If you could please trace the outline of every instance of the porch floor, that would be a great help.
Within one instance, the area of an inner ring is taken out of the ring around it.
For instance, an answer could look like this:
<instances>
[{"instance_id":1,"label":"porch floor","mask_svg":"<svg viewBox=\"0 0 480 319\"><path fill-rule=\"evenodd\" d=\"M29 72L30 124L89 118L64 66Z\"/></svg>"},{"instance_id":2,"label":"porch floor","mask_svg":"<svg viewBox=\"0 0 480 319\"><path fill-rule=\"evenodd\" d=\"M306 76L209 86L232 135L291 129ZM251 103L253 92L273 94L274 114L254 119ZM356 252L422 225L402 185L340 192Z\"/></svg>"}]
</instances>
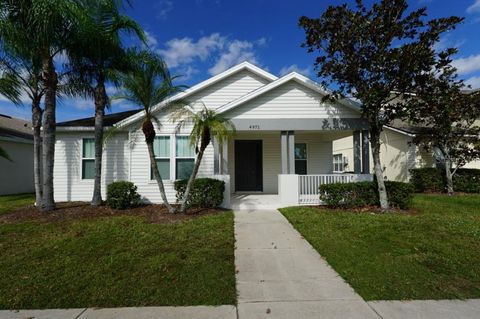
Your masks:
<instances>
[{"instance_id":1,"label":"porch floor","mask_svg":"<svg viewBox=\"0 0 480 319\"><path fill-rule=\"evenodd\" d=\"M233 193L231 196L231 209L236 210L247 210L270 209L276 209L282 207L280 202L280 198L278 194L251 194Z\"/></svg>"}]
</instances>

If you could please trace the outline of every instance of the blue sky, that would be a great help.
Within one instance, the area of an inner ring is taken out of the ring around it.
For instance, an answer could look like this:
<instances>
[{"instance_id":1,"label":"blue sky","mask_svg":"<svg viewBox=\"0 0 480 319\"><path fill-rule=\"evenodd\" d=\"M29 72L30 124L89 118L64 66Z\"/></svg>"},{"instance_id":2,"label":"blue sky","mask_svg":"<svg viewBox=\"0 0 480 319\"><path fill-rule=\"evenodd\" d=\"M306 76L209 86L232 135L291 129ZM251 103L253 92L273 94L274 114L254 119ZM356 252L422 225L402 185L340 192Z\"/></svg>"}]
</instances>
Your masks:
<instances>
[{"instance_id":1,"label":"blue sky","mask_svg":"<svg viewBox=\"0 0 480 319\"><path fill-rule=\"evenodd\" d=\"M298 18L303 15L317 18L327 6L344 3L346 1L274 0L132 0L133 7L126 9L127 13L139 22L147 32L150 47L163 55L170 67L172 75L184 75L179 82L191 86L236 64L246 60L252 62L276 75L282 75L291 71L296 71L315 79L315 75L312 68L314 56L299 46L304 38L304 33L297 25ZM437 48L456 46L460 50L454 62L462 78L476 88L480 88L480 0L409 0L410 9L427 6L429 18L434 18L455 15L465 17L465 21L455 30L443 36ZM57 113L57 121L93 116L93 102L79 99L65 99L59 102ZM0 95L0 113L30 119L30 108L27 101L24 107L14 107ZM117 112L133 108L125 102L116 102L108 112ZM114 93L113 87L109 87L107 92Z\"/></svg>"}]
</instances>

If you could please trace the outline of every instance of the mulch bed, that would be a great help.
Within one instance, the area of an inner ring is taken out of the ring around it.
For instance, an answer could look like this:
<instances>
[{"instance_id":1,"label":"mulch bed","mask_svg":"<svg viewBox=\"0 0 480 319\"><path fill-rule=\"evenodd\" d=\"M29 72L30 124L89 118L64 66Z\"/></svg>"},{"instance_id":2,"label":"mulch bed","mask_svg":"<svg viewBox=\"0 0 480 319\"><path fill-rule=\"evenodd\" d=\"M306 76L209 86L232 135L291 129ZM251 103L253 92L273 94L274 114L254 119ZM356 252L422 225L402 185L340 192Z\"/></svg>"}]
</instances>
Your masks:
<instances>
[{"instance_id":1,"label":"mulch bed","mask_svg":"<svg viewBox=\"0 0 480 319\"><path fill-rule=\"evenodd\" d=\"M123 210L118 210L110 208L104 205L100 206L91 206L89 202L63 202L57 204L57 209L51 212L45 213L40 212L35 206L29 206L17 209L11 212L0 216L0 224L9 224L32 221L45 222L56 222L70 220L85 220L103 217L110 217L123 215L144 217L147 222L167 224L189 219L208 214L215 214L224 212L226 210L218 209L191 209L184 213L169 213L165 206L156 204L142 205L134 208Z\"/></svg>"}]
</instances>

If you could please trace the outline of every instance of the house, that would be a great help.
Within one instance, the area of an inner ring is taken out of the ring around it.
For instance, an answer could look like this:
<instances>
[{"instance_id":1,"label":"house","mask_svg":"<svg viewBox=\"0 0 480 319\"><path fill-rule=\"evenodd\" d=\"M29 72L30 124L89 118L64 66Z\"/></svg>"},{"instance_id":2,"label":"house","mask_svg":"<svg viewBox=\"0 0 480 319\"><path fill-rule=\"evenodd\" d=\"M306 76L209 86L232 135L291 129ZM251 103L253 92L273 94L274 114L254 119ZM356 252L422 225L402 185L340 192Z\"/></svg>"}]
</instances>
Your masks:
<instances>
[{"instance_id":1,"label":"house","mask_svg":"<svg viewBox=\"0 0 480 319\"><path fill-rule=\"evenodd\" d=\"M235 205L249 205L250 201L267 201L279 205L313 204L318 202L318 187L321 183L342 182L371 179L369 164L368 139L355 139L356 147L360 150L355 161L357 174L335 174L333 168L333 141L353 135L366 137L367 124L361 117L359 104L347 99L331 103L322 101L326 90L306 77L295 72L279 77L245 61L170 98L168 103L183 102L198 110L204 106L214 109L233 122L236 128L235 138L224 145L212 144L206 150L198 176L219 178L226 182L225 206ZM102 179L102 189L104 193L108 184L116 180L126 180L134 182L145 201L158 203L162 201L156 183L152 178L146 144L140 127L144 111L135 110L105 116L105 126L116 128L105 143ZM58 124L55 155L54 184L56 201L82 201L91 199L93 189L94 157L94 118L86 118ZM187 142L191 128L187 126L178 131L171 118L165 102L154 107L154 112L162 126L156 126L157 136L155 143L156 157L169 200L175 201L174 180L186 178L190 174L196 155Z\"/></svg>"},{"instance_id":2,"label":"house","mask_svg":"<svg viewBox=\"0 0 480 319\"><path fill-rule=\"evenodd\" d=\"M385 179L394 181L407 182L410 177L410 169L426 167L435 167L436 161L433 154L412 143L414 137L422 132L422 128L409 125L400 121L394 121L391 125L385 126L381 136L381 161ZM355 157L352 142L355 136L353 135L333 141L333 150L334 172L339 173L354 172L353 162ZM466 164L463 168L473 168L480 169L480 161L477 160ZM373 168L373 163L370 156L370 167Z\"/></svg>"},{"instance_id":3,"label":"house","mask_svg":"<svg viewBox=\"0 0 480 319\"><path fill-rule=\"evenodd\" d=\"M33 137L32 126L30 122L20 119L11 117L6 115L0 114L0 147L7 152L12 161L9 161L4 158L0 158L0 195L27 193L34 192L33 156Z\"/></svg>"}]
</instances>

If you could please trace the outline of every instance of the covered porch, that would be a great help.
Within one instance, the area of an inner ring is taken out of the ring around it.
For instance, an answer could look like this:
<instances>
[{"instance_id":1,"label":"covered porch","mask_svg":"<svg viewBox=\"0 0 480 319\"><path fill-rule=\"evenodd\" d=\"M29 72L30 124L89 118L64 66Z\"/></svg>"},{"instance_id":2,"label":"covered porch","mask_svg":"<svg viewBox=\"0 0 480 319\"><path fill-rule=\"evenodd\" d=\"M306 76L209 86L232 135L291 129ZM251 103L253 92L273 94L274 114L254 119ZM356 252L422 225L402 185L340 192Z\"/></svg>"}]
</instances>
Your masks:
<instances>
[{"instance_id":1,"label":"covered porch","mask_svg":"<svg viewBox=\"0 0 480 319\"><path fill-rule=\"evenodd\" d=\"M215 161L214 165L215 173L219 175L228 175L229 181L226 192L230 191L231 207L235 209L267 209L298 205L316 205L321 204L318 189L321 184L338 183L346 183L358 181L372 180L369 165L369 158L368 131L364 130L271 130L264 130L254 129L237 131L234 139L222 145L215 145ZM353 135L354 159L353 163L346 163L340 170L337 164L334 168L332 145L334 140Z\"/></svg>"}]
</instances>

